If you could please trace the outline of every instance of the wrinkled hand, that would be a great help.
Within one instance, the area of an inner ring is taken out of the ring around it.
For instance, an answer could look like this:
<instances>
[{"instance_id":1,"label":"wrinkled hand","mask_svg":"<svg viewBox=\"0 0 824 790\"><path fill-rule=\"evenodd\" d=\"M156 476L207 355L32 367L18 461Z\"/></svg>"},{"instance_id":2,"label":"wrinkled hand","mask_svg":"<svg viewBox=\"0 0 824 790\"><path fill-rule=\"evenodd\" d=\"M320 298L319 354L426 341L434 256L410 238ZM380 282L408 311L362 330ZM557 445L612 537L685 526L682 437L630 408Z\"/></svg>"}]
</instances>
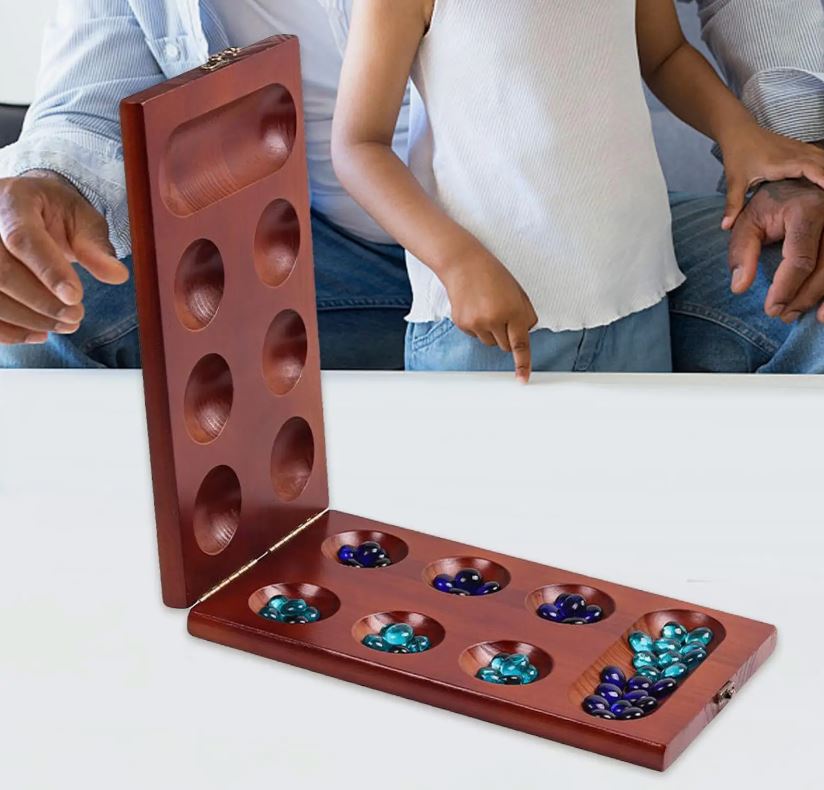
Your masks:
<instances>
[{"instance_id":1,"label":"wrinkled hand","mask_svg":"<svg viewBox=\"0 0 824 790\"><path fill-rule=\"evenodd\" d=\"M752 123L730 135L729 139L721 143L727 187L727 199L722 228L728 230L732 228L745 205L747 192L759 184L787 179L805 179L824 189L824 151L813 145L797 141L771 132Z\"/></svg>"},{"instance_id":2,"label":"wrinkled hand","mask_svg":"<svg viewBox=\"0 0 824 790\"><path fill-rule=\"evenodd\" d=\"M529 331L537 322L538 318L527 295L502 263L485 250L480 249L453 264L444 279L452 309L452 320L458 328L490 347L497 346L505 352L513 354L517 380L527 383L531 373L531 355Z\"/></svg>"},{"instance_id":3,"label":"wrinkled hand","mask_svg":"<svg viewBox=\"0 0 824 790\"><path fill-rule=\"evenodd\" d=\"M748 290L756 277L762 246L783 241L783 258L766 297L765 312L772 317L779 317L789 324L824 301L824 190L805 179L780 181L763 185L755 194L736 222L730 239L729 258L732 275L732 290L739 295ZM824 304L818 310L817 319L824 324Z\"/></svg>"},{"instance_id":4,"label":"wrinkled hand","mask_svg":"<svg viewBox=\"0 0 824 790\"><path fill-rule=\"evenodd\" d=\"M0 180L0 344L45 343L49 332L68 334L77 330L84 316L82 284L71 263L77 262L99 281L119 285L128 279L128 270L116 257L109 241L106 221L68 181L53 173L37 172L14 178Z\"/></svg>"}]
</instances>

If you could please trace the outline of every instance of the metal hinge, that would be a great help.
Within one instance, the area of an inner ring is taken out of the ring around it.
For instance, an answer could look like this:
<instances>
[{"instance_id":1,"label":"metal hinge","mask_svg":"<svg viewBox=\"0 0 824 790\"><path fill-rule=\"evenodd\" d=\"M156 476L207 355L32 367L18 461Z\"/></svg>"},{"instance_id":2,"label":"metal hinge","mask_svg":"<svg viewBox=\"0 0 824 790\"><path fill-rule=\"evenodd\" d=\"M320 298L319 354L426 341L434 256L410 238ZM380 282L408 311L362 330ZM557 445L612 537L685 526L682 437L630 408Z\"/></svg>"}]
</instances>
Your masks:
<instances>
[{"instance_id":1,"label":"metal hinge","mask_svg":"<svg viewBox=\"0 0 824 790\"><path fill-rule=\"evenodd\" d=\"M218 53L210 55L206 63L200 67L202 70L211 72L231 63L238 55L242 50L237 47L230 47Z\"/></svg>"},{"instance_id":2,"label":"metal hinge","mask_svg":"<svg viewBox=\"0 0 824 790\"><path fill-rule=\"evenodd\" d=\"M734 681L729 681L716 693L714 700L720 709L724 708L736 693L736 687Z\"/></svg>"},{"instance_id":3,"label":"metal hinge","mask_svg":"<svg viewBox=\"0 0 824 790\"><path fill-rule=\"evenodd\" d=\"M286 536L269 548L262 554L236 571L207 592L200 598L196 601L195 605L200 604L231 583L257 564L261 560L282 546L295 537L318 520L330 510L327 508L311 517Z\"/></svg>"}]
</instances>

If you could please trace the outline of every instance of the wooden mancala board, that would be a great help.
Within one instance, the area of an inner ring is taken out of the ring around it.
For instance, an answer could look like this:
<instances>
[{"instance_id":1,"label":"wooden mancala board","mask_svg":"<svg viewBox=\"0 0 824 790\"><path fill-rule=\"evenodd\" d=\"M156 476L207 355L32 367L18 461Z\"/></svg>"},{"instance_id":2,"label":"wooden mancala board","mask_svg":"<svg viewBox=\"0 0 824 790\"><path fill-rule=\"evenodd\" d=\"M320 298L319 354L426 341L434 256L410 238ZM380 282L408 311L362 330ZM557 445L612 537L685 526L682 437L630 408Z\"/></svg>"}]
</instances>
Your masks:
<instances>
[{"instance_id":1,"label":"wooden mancala board","mask_svg":"<svg viewBox=\"0 0 824 790\"><path fill-rule=\"evenodd\" d=\"M246 49L223 52L202 67L124 101L121 107L163 595L169 607L190 607L189 631L199 637L655 769L665 770L774 650L776 635L773 626L328 509L325 452L298 40L281 35ZM629 721L595 719L580 708L605 666L616 663L631 674L627 635L638 628L655 634L673 618L688 627L709 626L715 634L708 659L652 715ZM575 627L541 619L534 610L563 592L578 593L604 609L601 622ZM391 622L405 622L430 640L431 650L416 654L389 654L365 647L360 640ZM474 677L498 652L525 652L540 674L530 685L495 685ZM431 587L434 576L472 566L503 587L497 594L467 597L445 594ZM287 625L260 617L259 610L277 594L302 598L321 612L319 622ZM336 559L339 546L377 539L393 560L388 567L367 569L344 566Z\"/></svg>"}]
</instances>

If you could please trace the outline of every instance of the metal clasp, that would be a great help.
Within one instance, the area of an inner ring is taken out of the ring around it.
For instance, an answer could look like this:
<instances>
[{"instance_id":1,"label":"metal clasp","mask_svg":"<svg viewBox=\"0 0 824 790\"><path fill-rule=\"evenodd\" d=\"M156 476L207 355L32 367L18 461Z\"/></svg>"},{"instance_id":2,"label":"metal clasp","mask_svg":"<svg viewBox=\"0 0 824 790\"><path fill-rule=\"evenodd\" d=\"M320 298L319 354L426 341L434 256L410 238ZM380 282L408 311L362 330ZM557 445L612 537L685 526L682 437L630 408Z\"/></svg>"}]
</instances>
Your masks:
<instances>
[{"instance_id":1,"label":"metal clasp","mask_svg":"<svg viewBox=\"0 0 824 790\"><path fill-rule=\"evenodd\" d=\"M736 693L736 687L733 681L728 681L718 692L715 696L714 700L720 709L724 708Z\"/></svg>"},{"instance_id":2,"label":"metal clasp","mask_svg":"<svg viewBox=\"0 0 824 790\"><path fill-rule=\"evenodd\" d=\"M232 62L241 51L239 47L230 47L220 52L211 55L205 64L201 65L201 69L205 71L214 71Z\"/></svg>"}]
</instances>

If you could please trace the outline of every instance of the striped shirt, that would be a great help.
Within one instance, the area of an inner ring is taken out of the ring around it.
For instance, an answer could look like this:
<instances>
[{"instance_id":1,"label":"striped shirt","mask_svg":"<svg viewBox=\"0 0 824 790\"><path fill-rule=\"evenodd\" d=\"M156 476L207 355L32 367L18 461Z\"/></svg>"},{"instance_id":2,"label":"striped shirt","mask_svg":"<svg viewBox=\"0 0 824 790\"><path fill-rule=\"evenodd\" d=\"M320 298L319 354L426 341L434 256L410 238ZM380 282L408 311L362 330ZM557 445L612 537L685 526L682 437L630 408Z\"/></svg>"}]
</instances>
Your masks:
<instances>
[{"instance_id":1,"label":"striped shirt","mask_svg":"<svg viewBox=\"0 0 824 790\"><path fill-rule=\"evenodd\" d=\"M120 99L203 64L210 53L221 50L232 43L208 0L60 0L54 22L47 28L37 98L29 112L20 142L0 150L0 177L11 177L33 169L48 169L63 175L106 217L117 253L122 257L129 253L130 243L118 109ZM703 35L728 80L760 123L778 132L807 141L824 140L824 11L820 0L694 0L701 18ZM346 14L346 0L319 0L331 15Z\"/></svg>"}]
</instances>

